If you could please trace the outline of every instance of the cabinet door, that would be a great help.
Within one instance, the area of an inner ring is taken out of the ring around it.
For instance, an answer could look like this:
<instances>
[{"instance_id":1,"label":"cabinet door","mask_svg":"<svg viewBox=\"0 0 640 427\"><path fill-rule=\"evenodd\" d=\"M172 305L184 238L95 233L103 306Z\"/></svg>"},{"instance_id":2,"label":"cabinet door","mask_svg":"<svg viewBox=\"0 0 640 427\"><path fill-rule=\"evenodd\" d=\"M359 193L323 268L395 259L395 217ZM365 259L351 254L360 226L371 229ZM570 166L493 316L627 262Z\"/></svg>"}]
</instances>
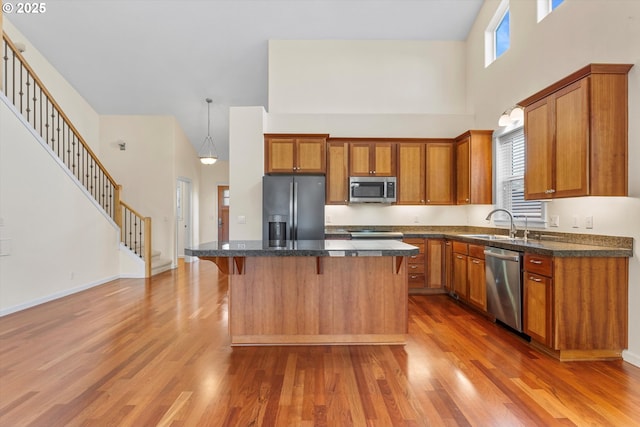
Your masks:
<instances>
[{"instance_id":1,"label":"cabinet door","mask_svg":"<svg viewBox=\"0 0 640 427\"><path fill-rule=\"evenodd\" d=\"M295 148L296 161L294 166L296 173L313 173L324 174L326 170L325 154L326 152L326 140L323 138L297 138Z\"/></svg>"},{"instance_id":2,"label":"cabinet door","mask_svg":"<svg viewBox=\"0 0 640 427\"><path fill-rule=\"evenodd\" d=\"M370 143L354 143L349 143L349 172L350 176L370 176L374 169L371 167L372 147Z\"/></svg>"},{"instance_id":3,"label":"cabinet door","mask_svg":"<svg viewBox=\"0 0 640 427\"><path fill-rule=\"evenodd\" d=\"M293 173L295 165L294 154L295 138L265 138L265 173Z\"/></svg>"},{"instance_id":4,"label":"cabinet door","mask_svg":"<svg viewBox=\"0 0 640 427\"><path fill-rule=\"evenodd\" d=\"M456 143L456 172L457 176L456 185L456 200L457 204L470 204L470 179L469 175L470 167L470 138L468 137Z\"/></svg>"},{"instance_id":5,"label":"cabinet door","mask_svg":"<svg viewBox=\"0 0 640 427\"><path fill-rule=\"evenodd\" d=\"M445 291L450 291L452 288L453 253L452 242L447 239L444 244L444 283L443 283Z\"/></svg>"},{"instance_id":6,"label":"cabinet door","mask_svg":"<svg viewBox=\"0 0 640 427\"><path fill-rule=\"evenodd\" d=\"M346 143L336 142L329 142L327 146L327 172L326 195L326 204L347 204L348 200L348 152Z\"/></svg>"},{"instance_id":7,"label":"cabinet door","mask_svg":"<svg viewBox=\"0 0 640 427\"><path fill-rule=\"evenodd\" d=\"M551 198L553 189L553 138L551 122L552 107L548 98L533 104L525 109L525 137L526 141L525 148L526 153L525 160L525 199L536 199Z\"/></svg>"},{"instance_id":8,"label":"cabinet door","mask_svg":"<svg viewBox=\"0 0 640 427\"><path fill-rule=\"evenodd\" d=\"M444 289L444 241L439 239L427 239L426 252L426 263L427 267L426 276L426 286L431 289Z\"/></svg>"},{"instance_id":9,"label":"cabinet door","mask_svg":"<svg viewBox=\"0 0 640 427\"><path fill-rule=\"evenodd\" d=\"M588 171L589 121L588 90L589 79L585 78L561 90L554 95L555 113L555 180L553 197L568 197L589 195L587 175Z\"/></svg>"},{"instance_id":10,"label":"cabinet door","mask_svg":"<svg viewBox=\"0 0 640 427\"><path fill-rule=\"evenodd\" d=\"M468 257L468 268L467 272L469 284L469 291L468 298L469 302L486 312L486 290L485 267L485 262L484 260L472 257Z\"/></svg>"},{"instance_id":11,"label":"cabinet door","mask_svg":"<svg viewBox=\"0 0 640 427\"><path fill-rule=\"evenodd\" d=\"M450 205L455 204L454 189L453 185L454 181L454 149L455 145L452 143L445 142L443 143L426 143L426 168L425 172L426 180L426 203L437 205Z\"/></svg>"},{"instance_id":12,"label":"cabinet door","mask_svg":"<svg viewBox=\"0 0 640 427\"><path fill-rule=\"evenodd\" d=\"M453 287L453 292L456 293L461 300L467 300L468 291L467 270L467 256L462 254L454 253L453 256L453 271L452 273L453 279L452 283Z\"/></svg>"},{"instance_id":13,"label":"cabinet door","mask_svg":"<svg viewBox=\"0 0 640 427\"><path fill-rule=\"evenodd\" d=\"M551 348L552 342L552 281L550 278L525 271L524 276L523 317L524 332L534 340Z\"/></svg>"},{"instance_id":14,"label":"cabinet door","mask_svg":"<svg viewBox=\"0 0 640 427\"><path fill-rule=\"evenodd\" d=\"M400 143L398 146L398 179L397 204L414 205L425 204L425 145L418 143Z\"/></svg>"},{"instance_id":15,"label":"cabinet door","mask_svg":"<svg viewBox=\"0 0 640 427\"><path fill-rule=\"evenodd\" d=\"M375 143L373 148L374 158L372 162L373 166L373 175L378 176L396 176L396 143L379 142Z\"/></svg>"},{"instance_id":16,"label":"cabinet door","mask_svg":"<svg viewBox=\"0 0 640 427\"><path fill-rule=\"evenodd\" d=\"M419 248L419 254L413 255L407 257L408 265L408 285L410 290L425 289L425 255L426 251L425 244L426 239L418 238L408 238L403 240L404 242Z\"/></svg>"}]
</instances>

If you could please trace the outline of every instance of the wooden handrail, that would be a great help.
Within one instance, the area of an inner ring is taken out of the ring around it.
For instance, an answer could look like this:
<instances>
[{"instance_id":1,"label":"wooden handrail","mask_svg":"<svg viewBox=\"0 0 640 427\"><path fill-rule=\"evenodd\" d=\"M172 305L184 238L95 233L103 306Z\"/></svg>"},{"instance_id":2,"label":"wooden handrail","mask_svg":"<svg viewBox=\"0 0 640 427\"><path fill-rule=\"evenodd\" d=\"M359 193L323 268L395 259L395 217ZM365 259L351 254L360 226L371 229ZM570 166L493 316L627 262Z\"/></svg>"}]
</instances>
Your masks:
<instances>
[{"instance_id":1,"label":"wooden handrail","mask_svg":"<svg viewBox=\"0 0 640 427\"><path fill-rule=\"evenodd\" d=\"M151 243L151 218L142 215L130 206L121 200L122 188L109 173L57 102L5 32L2 33L3 43L2 65L5 71L10 69L10 73L0 74L6 85L0 85L1 89L19 112L74 175L120 228L121 240L126 246L145 261L145 277L150 277L152 269L151 260L152 256ZM11 97L9 93L9 77L11 77Z\"/></svg>"},{"instance_id":2,"label":"wooden handrail","mask_svg":"<svg viewBox=\"0 0 640 427\"><path fill-rule=\"evenodd\" d=\"M66 123L72 132L77 136L79 141L95 161L105 175L114 186L117 186L115 179L109 174L105 166L100 162L98 158L68 117L61 108L49 91L47 90L42 81L28 63L24 57L16 47L7 34L3 30L3 38L14 54L20 61L25 68L31 75L34 81L41 87L42 91L50 101L52 105L56 107L60 116Z\"/></svg>"}]
</instances>

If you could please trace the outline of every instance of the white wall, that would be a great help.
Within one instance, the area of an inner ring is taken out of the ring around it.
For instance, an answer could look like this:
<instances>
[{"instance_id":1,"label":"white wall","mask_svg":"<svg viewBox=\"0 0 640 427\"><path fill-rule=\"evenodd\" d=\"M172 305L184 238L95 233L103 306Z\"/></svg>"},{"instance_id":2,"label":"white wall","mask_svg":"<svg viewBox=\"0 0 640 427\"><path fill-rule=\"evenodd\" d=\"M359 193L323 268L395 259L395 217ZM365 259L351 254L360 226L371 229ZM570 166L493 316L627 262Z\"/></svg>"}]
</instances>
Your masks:
<instances>
[{"instance_id":1,"label":"white wall","mask_svg":"<svg viewBox=\"0 0 640 427\"><path fill-rule=\"evenodd\" d=\"M95 154L100 158L99 147L99 116L89 104L64 78L29 41L5 16L3 23L3 29L14 43L23 43L26 49L23 55L29 64L35 71L55 100L60 106L66 115L71 118L73 124Z\"/></svg>"},{"instance_id":2,"label":"white wall","mask_svg":"<svg viewBox=\"0 0 640 427\"><path fill-rule=\"evenodd\" d=\"M262 240L262 179L264 168L263 137L266 115L263 107L232 107L230 111L230 132L229 137L230 151L229 186L230 184L229 235L230 240Z\"/></svg>"},{"instance_id":3,"label":"white wall","mask_svg":"<svg viewBox=\"0 0 640 427\"><path fill-rule=\"evenodd\" d=\"M536 24L536 1L510 1L510 9L512 37L510 49L491 65L484 68L484 30L499 4L498 0L487 0L481 10L467 41L467 67L469 104L476 113L476 126L483 128L494 128L502 111L541 89L590 63L606 62L635 64L629 75L629 197L597 197L562 199L548 203L548 214L560 216L560 227L553 231L629 236L635 239L634 257L630 259L629 277L629 351L624 354L625 359L640 366L640 312L636 309L640 304L640 258L638 254L638 242L640 238L640 150L640 61L640 1L606 0L576 1L568 0L540 22ZM484 225L484 211L470 209L470 224ZM588 215L594 215L594 227L591 231L584 228L584 217ZM579 228L572 228L572 215L579 216Z\"/></svg>"},{"instance_id":4,"label":"white wall","mask_svg":"<svg viewBox=\"0 0 640 427\"><path fill-rule=\"evenodd\" d=\"M152 218L152 240L153 250L160 251L163 258L177 259L176 246L176 198L177 178L187 178L192 184L193 245L197 244L199 240L200 201L198 195L200 188L200 163L195 150L174 117L170 116L101 116L100 142L101 160L117 182L123 186L122 200L141 214ZM120 151L118 142L126 142L126 150Z\"/></svg>"},{"instance_id":5,"label":"white wall","mask_svg":"<svg viewBox=\"0 0 640 427\"><path fill-rule=\"evenodd\" d=\"M120 272L119 229L101 210L56 160L47 148L39 143L29 129L4 102L4 96L0 102L0 236L2 240L2 252L8 256L0 256L0 314L5 314L84 289L116 278Z\"/></svg>"},{"instance_id":6,"label":"white wall","mask_svg":"<svg viewBox=\"0 0 640 427\"><path fill-rule=\"evenodd\" d=\"M269 45L269 112L364 114L394 113L413 114L458 114L466 112L465 84L465 42L443 41L364 41L320 40L310 41L270 40Z\"/></svg>"}]
</instances>

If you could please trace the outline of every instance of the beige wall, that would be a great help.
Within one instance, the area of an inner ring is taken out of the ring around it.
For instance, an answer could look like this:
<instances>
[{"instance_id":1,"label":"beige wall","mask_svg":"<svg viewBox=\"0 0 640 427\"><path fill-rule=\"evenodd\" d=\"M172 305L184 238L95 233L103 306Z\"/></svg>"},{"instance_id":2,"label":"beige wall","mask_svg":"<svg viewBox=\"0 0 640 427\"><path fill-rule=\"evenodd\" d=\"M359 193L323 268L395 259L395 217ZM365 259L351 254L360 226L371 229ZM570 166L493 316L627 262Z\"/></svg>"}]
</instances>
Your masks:
<instances>
[{"instance_id":1,"label":"beige wall","mask_svg":"<svg viewBox=\"0 0 640 427\"><path fill-rule=\"evenodd\" d=\"M114 279L121 273L118 229L91 197L55 158L46 145L40 145L25 123L17 117L4 101L0 99L0 238L4 255L0 257L0 314L5 314L75 292Z\"/></svg>"},{"instance_id":2,"label":"beige wall","mask_svg":"<svg viewBox=\"0 0 640 427\"><path fill-rule=\"evenodd\" d=\"M640 239L640 134L640 65L640 2L619 0L567 1L540 22L536 24L536 1L510 1L510 9L512 37L510 49L491 65L485 68L483 55L484 31L499 4L498 0L487 0L481 10L467 41L467 66L469 103L476 116L476 126L484 128L495 128L499 115L510 106L589 63L606 62L635 64L629 75L629 183L630 197L596 197L563 199L547 203L548 214L559 215L560 227L556 231L629 236L634 238L636 255L630 260L629 307L629 350L624 358L640 366L640 312L636 309L640 304L640 260L637 243ZM485 209L471 208L469 216L471 224L484 224ZM584 218L587 214L594 217L593 230L584 229ZM579 228L572 228L572 218L575 214L579 219Z\"/></svg>"},{"instance_id":3,"label":"beige wall","mask_svg":"<svg viewBox=\"0 0 640 427\"><path fill-rule=\"evenodd\" d=\"M201 181L199 194L200 204L200 213L199 230L200 242L218 241L217 208L218 210L217 192L218 185L229 185L229 161L218 160L214 165L201 165L200 170Z\"/></svg>"}]
</instances>

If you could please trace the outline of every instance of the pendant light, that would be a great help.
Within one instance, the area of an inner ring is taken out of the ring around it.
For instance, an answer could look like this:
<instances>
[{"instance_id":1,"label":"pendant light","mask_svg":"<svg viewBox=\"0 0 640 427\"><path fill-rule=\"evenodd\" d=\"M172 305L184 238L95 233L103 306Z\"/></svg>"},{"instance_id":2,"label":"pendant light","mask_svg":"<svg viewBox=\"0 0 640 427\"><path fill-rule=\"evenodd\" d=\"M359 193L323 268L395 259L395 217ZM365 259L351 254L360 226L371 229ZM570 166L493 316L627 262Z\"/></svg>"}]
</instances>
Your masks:
<instances>
[{"instance_id":1,"label":"pendant light","mask_svg":"<svg viewBox=\"0 0 640 427\"><path fill-rule=\"evenodd\" d=\"M204 140L198 152L198 155L202 164L209 165L214 164L218 158L216 150L214 145L213 140L210 134L210 107L212 100L211 98L206 98L207 105L208 109L208 130L207 135Z\"/></svg>"}]
</instances>

